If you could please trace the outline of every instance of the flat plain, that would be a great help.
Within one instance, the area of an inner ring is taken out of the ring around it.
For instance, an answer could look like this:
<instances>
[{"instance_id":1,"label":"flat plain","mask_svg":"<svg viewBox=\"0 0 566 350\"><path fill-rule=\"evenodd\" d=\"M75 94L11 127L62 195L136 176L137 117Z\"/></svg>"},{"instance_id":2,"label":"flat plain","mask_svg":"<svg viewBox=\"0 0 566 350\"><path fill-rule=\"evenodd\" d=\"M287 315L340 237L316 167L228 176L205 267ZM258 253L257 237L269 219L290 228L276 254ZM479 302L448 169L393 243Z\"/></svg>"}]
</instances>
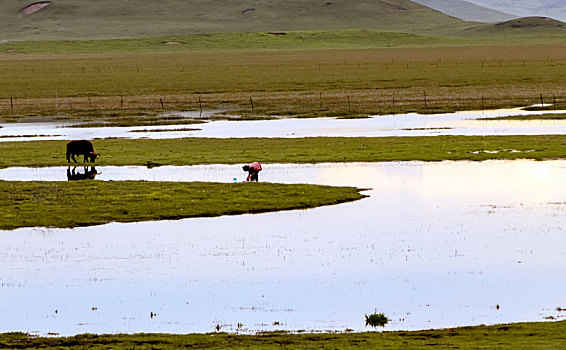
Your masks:
<instances>
[{"instance_id":1,"label":"flat plain","mask_svg":"<svg viewBox=\"0 0 566 350\"><path fill-rule=\"evenodd\" d=\"M244 118L300 117L363 117L368 115L416 112L431 113L527 106L542 102L558 110L566 106L566 93L561 81L566 65L566 40L561 36L548 36L506 39L499 37L482 40L475 38L446 38L376 31L318 31L283 34L223 34L152 39L30 43L4 43L0 46L0 100L0 116L5 122L48 119L80 121L137 125L149 124L160 112L214 110L219 117L240 116ZM165 123L175 124L183 122L181 118L172 118Z\"/></svg>"}]
</instances>

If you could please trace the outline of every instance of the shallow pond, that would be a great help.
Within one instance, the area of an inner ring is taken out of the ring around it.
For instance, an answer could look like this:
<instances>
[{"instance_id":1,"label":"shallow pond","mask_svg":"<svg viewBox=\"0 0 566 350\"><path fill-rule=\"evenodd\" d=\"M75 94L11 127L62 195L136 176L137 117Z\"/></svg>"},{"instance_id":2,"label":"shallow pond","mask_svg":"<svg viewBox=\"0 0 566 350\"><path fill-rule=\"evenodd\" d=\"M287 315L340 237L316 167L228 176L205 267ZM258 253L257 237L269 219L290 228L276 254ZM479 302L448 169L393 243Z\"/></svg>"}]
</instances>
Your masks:
<instances>
[{"instance_id":1,"label":"shallow pond","mask_svg":"<svg viewBox=\"0 0 566 350\"><path fill-rule=\"evenodd\" d=\"M80 333L157 332L183 333L213 331L218 323L224 331L236 331L240 322L244 331L281 329L296 330L364 330L364 313L383 312L392 319L385 329L415 329L537 320L566 316L555 308L566 307L564 263L566 256L566 161L490 161L486 162L405 162L302 165L266 164L259 180L357 186L368 189L370 197L356 202L313 209L252 215L108 225L74 229L23 229L0 232L0 313L0 331L56 332L63 335ZM99 167L99 180L138 179L184 181L200 180L229 182L243 174L239 166L210 165L189 167L127 168ZM66 168L30 169L28 180L66 180ZM0 179L10 179L10 168L0 171Z\"/></svg>"},{"instance_id":2,"label":"shallow pond","mask_svg":"<svg viewBox=\"0 0 566 350\"><path fill-rule=\"evenodd\" d=\"M152 138L156 139L188 137L215 137L219 138L234 137L238 138L253 137L308 137L327 136L362 137L459 135L521 135L566 134L566 120L534 120L526 121L486 120L482 119L513 115L534 115L554 113L566 113L566 111L548 111L540 112L517 109L462 112L446 114L423 115L414 113L372 117L363 119L340 119L326 118L241 121L213 121L202 124L157 126L121 127L74 128L62 123L17 123L0 125L0 141L59 140L105 138L113 137L126 138ZM197 128L191 132L185 129Z\"/></svg>"}]
</instances>

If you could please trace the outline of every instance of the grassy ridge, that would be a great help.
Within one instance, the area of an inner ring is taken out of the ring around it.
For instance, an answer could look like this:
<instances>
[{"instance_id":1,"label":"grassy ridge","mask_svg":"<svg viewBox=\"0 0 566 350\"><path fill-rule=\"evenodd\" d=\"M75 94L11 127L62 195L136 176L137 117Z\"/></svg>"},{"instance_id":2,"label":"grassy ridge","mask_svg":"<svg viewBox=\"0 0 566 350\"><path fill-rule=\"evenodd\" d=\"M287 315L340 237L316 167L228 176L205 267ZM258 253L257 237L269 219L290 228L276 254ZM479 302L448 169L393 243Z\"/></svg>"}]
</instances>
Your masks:
<instances>
[{"instance_id":1,"label":"grassy ridge","mask_svg":"<svg viewBox=\"0 0 566 350\"><path fill-rule=\"evenodd\" d=\"M128 181L111 182L90 181L68 182L36 182L0 181L0 229L13 229L23 227L72 227L97 225L115 221L126 222L204 217L309 208L357 200L363 197L356 188L307 185L293 185L258 183L239 183L229 184L207 183L144 182Z\"/></svg>"},{"instance_id":2,"label":"grassy ridge","mask_svg":"<svg viewBox=\"0 0 566 350\"><path fill-rule=\"evenodd\" d=\"M402 32L365 29L335 29L337 30L292 31L245 33L224 33L184 35L172 35L144 38L95 40L51 41L0 41L0 55L6 55L3 59L23 55L38 55L71 54L75 55L86 54L121 54L144 53L179 53L243 50L247 51L268 50L307 50L330 49L359 49L411 47L445 47L510 45L537 45L565 43L566 38L560 34L515 35L511 36L499 35L492 35L484 37L465 36L461 37L440 36Z\"/></svg>"},{"instance_id":3,"label":"grassy ridge","mask_svg":"<svg viewBox=\"0 0 566 350\"><path fill-rule=\"evenodd\" d=\"M126 348L147 349L167 349L190 348L223 349L243 348L252 349L359 349L421 349L433 347L437 349L542 349L566 349L566 322L527 323L489 326L466 327L438 330L415 331L411 332L356 333L290 334L282 332L263 333L256 335L238 335L222 333L210 334L169 335L163 334L109 335L98 335L88 334L71 337L34 337L21 333L12 333L0 334L0 345L7 348L30 349L40 348L49 349L122 349Z\"/></svg>"},{"instance_id":4,"label":"grassy ridge","mask_svg":"<svg viewBox=\"0 0 566 350\"><path fill-rule=\"evenodd\" d=\"M484 44L509 43L509 39L505 41L497 37L488 39L480 38L462 38L444 37L389 31L350 29L339 30L266 32L250 33L227 33L201 34L185 36L170 36L143 38L99 40L53 41L26 41L0 42L0 54L17 55L58 54L143 53L164 53L200 51L221 51L244 50L248 51L263 50L300 50L405 47L414 47L478 45ZM510 41L516 43L526 42L537 43L558 40L564 42L563 37L549 35L542 38L514 38Z\"/></svg>"},{"instance_id":5,"label":"grassy ridge","mask_svg":"<svg viewBox=\"0 0 566 350\"><path fill-rule=\"evenodd\" d=\"M5 55L0 60L0 121L21 121L27 116L50 116L73 120L119 120L125 117L180 110L219 109L246 116L340 116L397 113L416 111L425 113L520 106L540 103L540 93L547 103L557 100L557 108L566 108L566 90L561 80L566 68L566 43L538 45L447 47L356 49L274 50L191 52L184 51L174 52L127 54L123 53L38 55ZM356 34L345 33L344 43ZM328 32L314 35L323 38ZM255 102L252 109L250 98ZM384 42L389 39L375 39Z\"/></svg>"},{"instance_id":6,"label":"grassy ridge","mask_svg":"<svg viewBox=\"0 0 566 350\"><path fill-rule=\"evenodd\" d=\"M253 160L258 160L264 163L366 162L419 160L426 161L457 160L518 159L566 159L566 135L543 135L541 136L454 136L408 137L346 138L300 138L296 139L276 138L221 139L195 138L156 140L142 139L135 140L119 139L94 140L95 150L103 155L95 165L150 165L237 164L246 164ZM37 167L66 165L65 152L66 141L34 141L30 142L0 142L0 167L19 166ZM482 151L497 151L497 153L487 153Z\"/></svg>"}]
</instances>

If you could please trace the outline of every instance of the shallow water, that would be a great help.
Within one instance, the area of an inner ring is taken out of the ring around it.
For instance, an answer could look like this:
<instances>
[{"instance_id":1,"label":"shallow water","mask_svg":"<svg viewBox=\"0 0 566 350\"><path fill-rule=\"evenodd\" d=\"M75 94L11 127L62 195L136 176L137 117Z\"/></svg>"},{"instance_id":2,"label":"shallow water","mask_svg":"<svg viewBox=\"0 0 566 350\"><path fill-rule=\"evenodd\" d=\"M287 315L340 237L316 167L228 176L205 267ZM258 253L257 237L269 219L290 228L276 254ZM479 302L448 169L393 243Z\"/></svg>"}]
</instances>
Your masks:
<instances>
[{"instance_id":1,"label":"shallow water","mask_svg":"<svg viewBox=\"0 0 566 350\"><path fill-rule=\"evenodd\" d=\"M364 330L364 313L383 312L392 319L385 329L418 329L509 322L542 320L547 316L563 316L554 308L566 306L563 264L566 254L566 182L566 161L490 161L486 162L404 162L301 165L266 164L259 178L263 181L311 183L368 187L370 197L356 202L313 209L226 217L108 225L74 229L23 229L0 232L0 313L11 316L0 318L0 331L56 332L60 334L138 332L209 332L219 323L225 331L235 331L239 322L246 331L278 329L300 330ZM183 181L201 180L229 182L243 174L239 166L211 165L190 167L128 168L100 167L99 180L136 179ZM52 179L66 180L66 168L37 169L53 175L31 175L29 180ZM10 170L1 171L0 179L8 179Z\"/></svg>"},{"instance_id":2,"label":"shallow water","mask_svg":"<svg viewBox=\"0 0 566 350\"><path fill-rule=\"evenodd\" d=\"M477 120L481 118L492 118L513 115L533 115L553 113L566 113L566 111L525 111L521 109L508 109L504 110L460 112L447 114L422 115L414 113L372 117L364 119L336 119L330 118L290 119L248 121L212 121L204 124L159 126L123 127L73 128L63 123L17 123L0 125L0 141L60 140L106 138L112 137L125 138L151 138L155 139L189 137L216 137L221 138L234 137L238 138L255 137L309 137L326 136L363 137L461 135L525 135L566 134L566 120L528 121ZM194 131L166 131L180 128L199 128ZM165 130L161 132L151 132L143 130Z\"/></svg>"}]
</instances>

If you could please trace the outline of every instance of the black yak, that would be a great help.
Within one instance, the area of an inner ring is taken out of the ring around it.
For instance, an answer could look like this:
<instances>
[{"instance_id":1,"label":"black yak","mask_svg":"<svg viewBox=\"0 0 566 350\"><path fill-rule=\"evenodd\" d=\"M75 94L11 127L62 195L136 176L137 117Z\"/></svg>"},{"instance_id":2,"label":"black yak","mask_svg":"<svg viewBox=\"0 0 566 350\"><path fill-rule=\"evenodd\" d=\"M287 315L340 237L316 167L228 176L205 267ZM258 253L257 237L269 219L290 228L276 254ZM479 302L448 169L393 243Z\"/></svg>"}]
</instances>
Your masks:
<instances>
[{"instance_id":1,"label":"black yak","mask_svg":"<svg viewBox=\"0 0 566 350\"><path fill-rule=\"evenodd\" d=\"M87 140L74 140L67 143L66 160L70 162L71 157L76 164L75 155L84 155L84 162L91 162L95 162L96 157L100 155L100 154L94 152L94 148L91 142Z\"/></svg>"}]
</instances>

